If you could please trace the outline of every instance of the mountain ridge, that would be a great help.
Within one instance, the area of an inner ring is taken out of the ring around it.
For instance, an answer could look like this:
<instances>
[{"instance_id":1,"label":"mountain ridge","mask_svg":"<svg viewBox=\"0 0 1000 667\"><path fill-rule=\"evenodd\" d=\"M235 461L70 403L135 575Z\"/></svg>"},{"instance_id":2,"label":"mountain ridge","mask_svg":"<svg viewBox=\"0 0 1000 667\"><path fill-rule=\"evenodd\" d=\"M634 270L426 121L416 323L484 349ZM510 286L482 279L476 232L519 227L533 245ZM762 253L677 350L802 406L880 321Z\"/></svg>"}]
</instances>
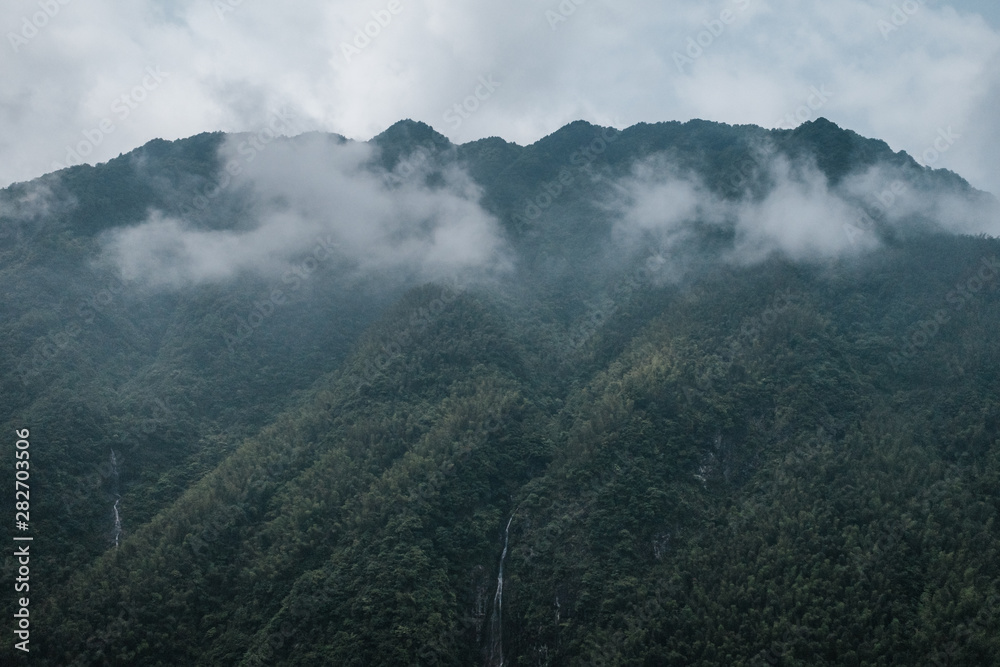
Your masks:
<instances>
[{"instance_id":1,"label":"mountain ridge","mask_svg":"<svg viewBox=\"0 0 1000 667\"><path fill-rule=\"evenodd\" d=\"M996 663L999 591L1000 358L992 334L1000 320L997 238L961 232L959 217L977 220L984 197L970 185L821 119L789 131L700 121L642 124L618 131L578 121L524 148L493 137L456 146L426 124L402 120L367 143L321 134L273 141L248 160L221 132L150 143L99 167L75 167L5 191L0 223L12 244L1 253L0 398L6 428L31 428L38 554L32 592L40 665L141 664L492 664L501 651L507 665L617 664L654 665L852 664ZM117 260L145 244L152 248L142 271L128 279ZM206 247L218 263L248 255L229 272L196 272ZM186 278L175 282L142 282L159 266ZM222 186L228 157L244 170ZM878 224L847 233L866 210ZM276 269L262 261L285 251Z\"/></svg>"}]
</instances>

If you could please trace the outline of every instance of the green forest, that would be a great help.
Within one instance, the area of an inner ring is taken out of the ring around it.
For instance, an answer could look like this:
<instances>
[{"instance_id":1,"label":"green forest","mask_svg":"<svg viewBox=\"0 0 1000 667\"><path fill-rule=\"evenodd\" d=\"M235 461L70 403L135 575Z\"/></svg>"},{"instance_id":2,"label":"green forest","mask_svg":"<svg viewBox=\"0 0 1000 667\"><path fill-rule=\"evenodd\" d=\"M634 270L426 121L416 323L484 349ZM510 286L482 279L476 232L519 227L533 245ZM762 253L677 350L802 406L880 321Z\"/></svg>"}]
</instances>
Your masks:
<instances>
[{"instance_id":1,"label":"green forest","mask_svg":"<svg viewBox=\"0 0 1000 667\"><path fill-rule=\"evenodd\" d=\"M364 272L339 255L308 264L309 246L295 260L316 269L262 307L282 278L249 270L227 279L157 289L125 276L104 257L109 235L164 210L203 230L239 230L251 216L252 193L218 184L226 170L223 133L148 144L102 165L74 167L0 191L0 414L9 481L13 480L15 429L31 429L31 665L315 665L594 666L1000 665L1000 240L959 232L948 216L998 214L997 201L950 172L922 167L908 156L821 119L788 131L696 121L603 128L578 121L525 148L496 137L457 146L421 122L402 121L369 142L367 169L389 193L414 171L431 191L460 168L476 187L478 205L498 222L509 268L492 276ZM699 204L681 232L646 225L630 243L615 241L647 171L680 177L720 211L784 211L771 194L814 179L854 213L846 229L829 209L840 252L811 254L774 249L746 255L743 227ZM292 150L346 151L352 142L332 135L277 140ZM4 482L10 513L1 537L13 543L13 481ZM862 188L879 169L893 177L868 192ZM0 597L8 627L16 608L11 594ZM13 657L15 634L3 632L0 651ZM4 583L15 580L16 561L2 559Z\"/></svg>"}]
</instances>

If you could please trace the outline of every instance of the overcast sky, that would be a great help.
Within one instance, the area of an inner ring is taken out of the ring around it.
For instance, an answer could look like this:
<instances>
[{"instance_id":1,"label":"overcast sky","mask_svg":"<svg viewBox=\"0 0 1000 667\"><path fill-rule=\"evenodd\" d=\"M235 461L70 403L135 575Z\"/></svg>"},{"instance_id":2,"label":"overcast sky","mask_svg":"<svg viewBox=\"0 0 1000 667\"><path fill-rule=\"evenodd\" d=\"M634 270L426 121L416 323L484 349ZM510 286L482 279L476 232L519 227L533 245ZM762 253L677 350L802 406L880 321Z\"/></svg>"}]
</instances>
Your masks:
<instances>
[{"instance_id":1,"label":"overcast sky","mask_svg":"<svg viewBox=\"0 0 1000 667\"><path fill-rule=\"evenodd\" d=\"M458 143L494 135L526 145L576 119L623 128L635 123L702 118L737 124L790 127L819 116L907 151L925 163L957 171L977 186L1000 194L1000 9L995 1L833 0L806 3L795 0L575 0L483 2L384 0L353 2L230 0L6 0L0 10L0 186L33 178L76 159L99 163L157 137L175 139L211 130L246 131L263 129L278 111L295 117L289 131L325 130L365 141L404 117L426 122Z\"/></svg>"}]
</instances>

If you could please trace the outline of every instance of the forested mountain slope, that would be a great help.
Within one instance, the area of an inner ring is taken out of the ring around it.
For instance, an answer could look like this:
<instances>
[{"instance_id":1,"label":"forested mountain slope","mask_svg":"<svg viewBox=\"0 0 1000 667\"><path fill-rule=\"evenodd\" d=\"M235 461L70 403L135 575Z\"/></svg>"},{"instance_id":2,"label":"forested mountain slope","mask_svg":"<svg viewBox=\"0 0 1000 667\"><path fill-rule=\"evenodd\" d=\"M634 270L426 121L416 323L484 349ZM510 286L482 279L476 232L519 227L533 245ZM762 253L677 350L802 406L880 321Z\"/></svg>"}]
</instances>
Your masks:
<instances>
[{"instance_id":1,"label":"forested mountain slope","mask_svg":"<svg viewBox=\"0 0 1000 667\"><path fill-rule=\"evenodd\" d=\"M821 119L789 131L695 121L612 129L576 122L526 148L494 138L456 146L427 126L405 120L364 145L326 134L274 139L208 134L174 142L156 141L103 165L73 168L2 191L0 422L32 432L32 664L70 665L783 665L1000 664L998 489L1000 485L1000 311L996 200L949 172L923 168L904 154Z\"/></svg>"}]
</instances>

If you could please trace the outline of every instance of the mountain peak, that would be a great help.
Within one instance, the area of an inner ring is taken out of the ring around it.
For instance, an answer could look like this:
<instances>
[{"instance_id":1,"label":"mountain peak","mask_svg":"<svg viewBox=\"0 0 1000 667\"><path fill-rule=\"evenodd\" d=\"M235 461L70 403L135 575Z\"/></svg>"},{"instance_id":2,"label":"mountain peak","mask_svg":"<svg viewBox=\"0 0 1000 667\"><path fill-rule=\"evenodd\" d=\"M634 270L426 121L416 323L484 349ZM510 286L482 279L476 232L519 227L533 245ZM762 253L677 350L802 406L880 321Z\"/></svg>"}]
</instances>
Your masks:
<instances>
[{"instance_id":1,"label":"mountain peak","mask_svg":"<svg viewBox=\"0 0 1000 667\"><path fill-rule=\"evenodd\" d=\"M397 122L372 139L372 143L382 146L389 144L402 146L409 145L415 145L430 142L440 147L445 148L451 145L450 140L426 123L409 119L405 119Z\"/></svg>"}]
</instances>

